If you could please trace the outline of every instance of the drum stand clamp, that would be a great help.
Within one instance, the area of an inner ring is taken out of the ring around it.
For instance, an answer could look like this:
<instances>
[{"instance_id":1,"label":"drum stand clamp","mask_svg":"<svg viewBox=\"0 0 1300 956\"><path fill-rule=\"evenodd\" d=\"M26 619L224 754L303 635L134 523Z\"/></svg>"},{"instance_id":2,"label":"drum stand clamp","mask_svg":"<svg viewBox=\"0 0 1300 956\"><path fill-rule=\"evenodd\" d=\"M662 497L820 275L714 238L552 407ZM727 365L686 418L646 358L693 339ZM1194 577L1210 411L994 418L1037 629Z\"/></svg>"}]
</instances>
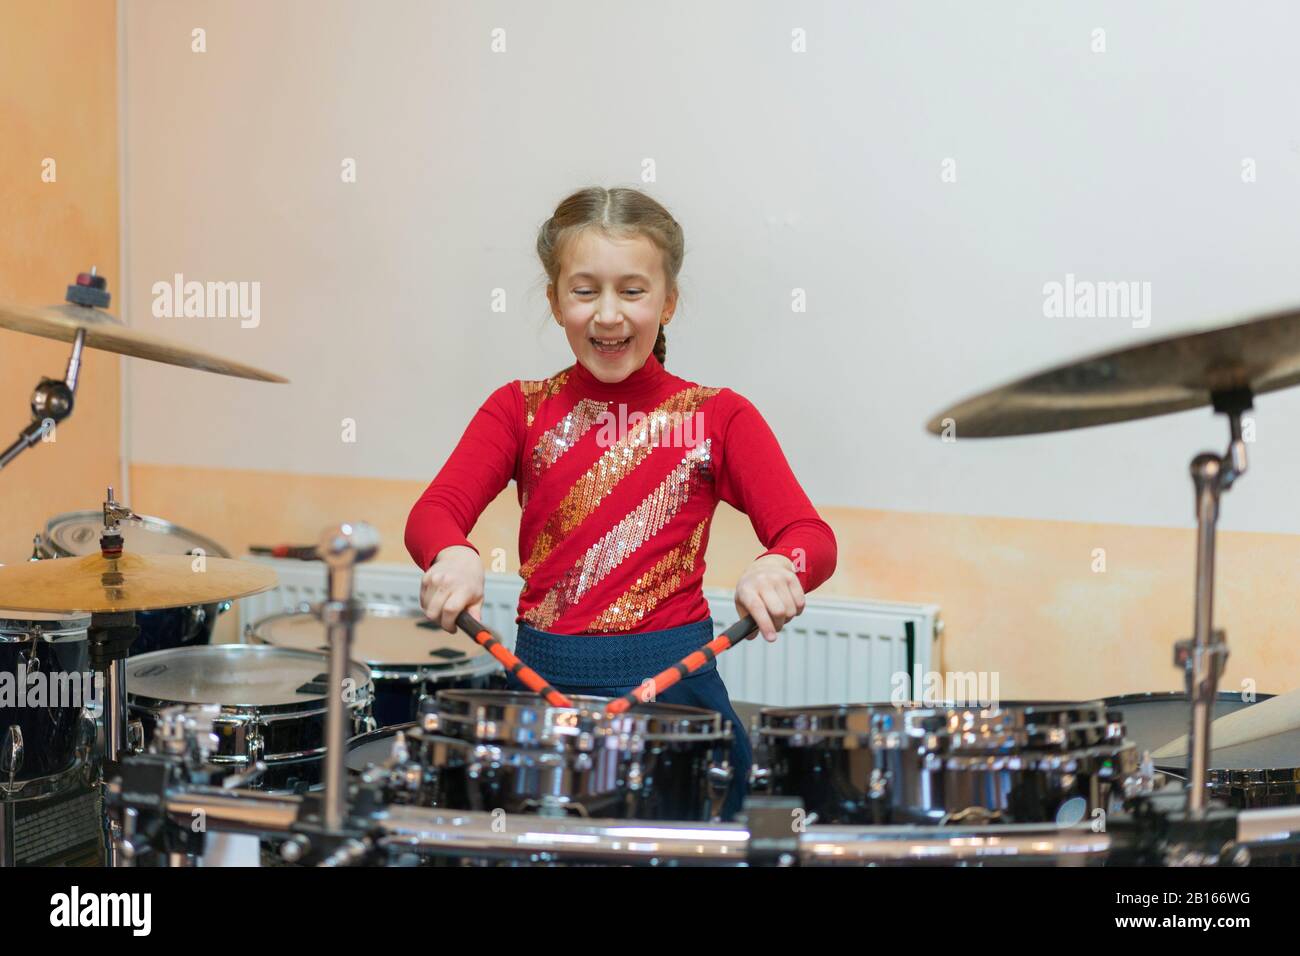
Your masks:
<instances>
[{"instance_id":1,"label":"drum stand clamp","mask_svg":"<svg viewBox=\"0 0 1300 956\"><path fill-rule=\"evenodd\" d=\"M348 818L340 828L329 827L325 821L325 794L310 792L303 795L297 819L291 827L291 836L280 846L280 855L286 862L300 865L327 867L376 865L383 862L383 851L379 849L378 838L383 834L370 823L385 806L378 788L362 786L355 791Z\"/></svg>"},{"instance_id":2,"label":"drum stand clamp","mask_svg":"<svg viewBox=\"0 0 1300 956\"><path fill-rule=\"evenodd\" d=\"M1130 801L1124 813L1112 814L1107 822L1107 832L1115 838L1108 863L1113 865L1169 867L1180 866L1241 866L1249 863L1249 853L1237 848L1240 811L1214 803L1198 812L1185 807L1182 794L1170 790L1140 796Z\"/></svg>"},{"instance_id":3,"label":"drum stand clamp","mask_svg":"<svg viewBox=\"0 0 1300 956\"><path fill-rule=\"evenodd\" d=\"M801 815L804 803L798 796L750 796L746 801L741 816L741 821L748 830L746 861L749 866L789 867L797 865L800 860Z\"/></svg>"}]
</instances>

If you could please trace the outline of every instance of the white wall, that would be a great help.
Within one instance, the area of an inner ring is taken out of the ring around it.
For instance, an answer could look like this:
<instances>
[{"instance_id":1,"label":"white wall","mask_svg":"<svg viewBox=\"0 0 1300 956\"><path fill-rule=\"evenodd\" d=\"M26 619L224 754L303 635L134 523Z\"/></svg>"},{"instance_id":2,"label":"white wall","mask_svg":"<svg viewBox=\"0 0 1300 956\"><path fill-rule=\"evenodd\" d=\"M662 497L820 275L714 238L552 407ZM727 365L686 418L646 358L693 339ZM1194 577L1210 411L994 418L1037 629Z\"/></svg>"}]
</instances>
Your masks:
<instances>
[{"instance_id":1,"label":"white wall","mask_svg":"<svg viewBox=\"0 0 1300 956\"><path fill-rule=\"evenodd\" d=\"M288 374L292 386L261 385L131 362L130 453L141 462L411 478L430 477L489 390L510 378L544 376L572 360L558 329L546 323L534 232L563 194L586 183L637 185L645 157L658 165L652 190L684 224L688 245L681 310L669 333L669 369L750 395L771 422L815 502L881 508L1174 525L1192 521L1188 460L1204 447L1222 449L1227 430L1206 411L1046 438L942 444L922 431L930 415L974 391L1086 352L1300 301L1296 251L1300 148L1293 52L1300 11L1294 4L1151 3L413 2L124 2L126 286L132 322ZM1300 471L1300 391L1261 397L1251 471L1224 504L1225 528L1300 531L1292 487ZM234 320L151 318L150 285L178 271L188 278L262 282L261 326L242 330ZM1143 331L1126 319L1044 319L1042 285L1064 277L1151 282L1153 322ZM358 420L359 442L340 441L342 418ZM793 288L807 289L808 313L791 314ZM340 182L343 158L356 158L359 182ZM495 287L508 290L508 313L489 311ZM207 53L191 53L191 29L206 29ZM794 28L807 30L808 53L790 52ZM1258 182L1241 182L1242 158L1257 161ZM492 29L505 29L507 53L490 52ZM1091 52L1094 27L1106 30L1106 53ZM956 159L957 182L941 182L941 163Z\"/></svg>"}]
</instances>

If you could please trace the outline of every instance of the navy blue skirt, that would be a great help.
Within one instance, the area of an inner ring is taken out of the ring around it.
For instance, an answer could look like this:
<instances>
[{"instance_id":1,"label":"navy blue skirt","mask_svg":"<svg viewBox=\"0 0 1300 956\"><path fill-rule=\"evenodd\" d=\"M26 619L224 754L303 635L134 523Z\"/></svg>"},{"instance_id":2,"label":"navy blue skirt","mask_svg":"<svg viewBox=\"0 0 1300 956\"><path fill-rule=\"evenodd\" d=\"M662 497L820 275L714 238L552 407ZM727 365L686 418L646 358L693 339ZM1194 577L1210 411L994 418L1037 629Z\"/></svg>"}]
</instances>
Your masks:
<instances>
[{"instance_id":1,"label":"navy blue skirt","mask_svg":"<svg viewBox=\"0 0 1300 956\"><path fill-rule=\"evenodd\" d=\"M675 628L631 634L597 635L564 635L540 631L524 623L519 624L515 654L562 693L618 697L640 688L643 683L710 641L714 637L711 617L701 621ZM747 792L752 750L746 729L734 710L714 660L700 670L667 689L655 698L658 702L691 706L715 711L732 724L733 738L730 756L734 774L721 814L723 820L731 820L742 807ZM511 676L508 680L512 689L526 689Z\"/></svg>"}]
</instances>

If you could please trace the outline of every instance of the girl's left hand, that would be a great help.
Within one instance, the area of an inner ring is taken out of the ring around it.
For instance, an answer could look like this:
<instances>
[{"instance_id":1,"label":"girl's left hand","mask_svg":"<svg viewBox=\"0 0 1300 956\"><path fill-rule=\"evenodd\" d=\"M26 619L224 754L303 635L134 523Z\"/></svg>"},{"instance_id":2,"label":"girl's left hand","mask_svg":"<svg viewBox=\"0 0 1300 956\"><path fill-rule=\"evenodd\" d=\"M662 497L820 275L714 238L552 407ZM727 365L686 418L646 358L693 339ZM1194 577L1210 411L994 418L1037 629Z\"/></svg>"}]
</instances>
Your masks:
<instances>
[{"instance_id":1,"label":"girl's left hand","mask_svg":"<svg viewBox=\"0 0 1300 956\"><path fill-rule=\"evenodd\" d=\"M735 590L735 606L739 615L751 615L765 639L770 642L777 640L777 633L785 624L805 609L805 596L791 560L783 555L769 554L755 560L740 578Z\"/></svg>"}]
</instances>

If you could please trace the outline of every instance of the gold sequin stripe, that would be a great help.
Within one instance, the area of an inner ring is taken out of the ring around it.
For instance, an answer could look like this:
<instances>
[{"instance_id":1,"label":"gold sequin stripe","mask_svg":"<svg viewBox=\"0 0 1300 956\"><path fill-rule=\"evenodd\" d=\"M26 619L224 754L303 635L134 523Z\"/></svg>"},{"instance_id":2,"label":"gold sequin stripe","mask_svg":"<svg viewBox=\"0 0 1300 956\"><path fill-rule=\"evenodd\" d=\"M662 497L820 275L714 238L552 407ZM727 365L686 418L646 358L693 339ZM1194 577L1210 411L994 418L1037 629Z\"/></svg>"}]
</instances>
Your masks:
<instances>
[{"instance_id":1,"label":"gold sequin stripe","mask_svg":"<svg viewBox=\"0 0 1300 956\"><path fill-rule=\"evenodd\" d=\"M542 380L524 380L520 382L525 402L525 419L526 427L531 427L540 404L546 398L551 397L558 393L567 380L569 370L565 369L550 378Z\"/></svg>"},{"instance_id":2,"label":"gold sequin stripe","mask_svg":"<svg viewBox=\"0 0 1300 956\"><path fill-rule=\"evenodd\" d=\"M531 468L525 472L521 503L525 505L538 478L544 470L550 467L582 437L608 408L608 402L583 399L554 426L542 434L532 452Z\"/></svg>"},{"instance_id":3,"label":"gold sequin stripe","mask_svg":"<svg viewBox=\"0 0 1300 956\"><path fill-rule=\"evenodd\" d=\"M534 540L528 557L520 569L520 575L526 581L567 535L593 513L596 508L613 490L619 482L649 456L672 424L672 416L693 415L703 402L720 392L717 388L694 386L675 393L654 409L622 438L611 445L573 486L548 518Z\"/></svg>"},{"instance_id":4,"label":"gold sequin stripe","mask_svg":"<svg viewBox=\"0 0 1300 956\"><path fill-rule=\"evenodd\" d=\"M696 525L689 539L672 549L645 574L638 578L632 586L613 602L586 627L588 632L628 631L664 598L677 590L684 574L689 574L695 566L696 557L709 519L705 518Z\"/></svg>"},{"instance_id":5,"label":"gold sequin stripe","mask_svg":"<svg viewBox=\"0 0 1300 956\"><path fill-rule=\"evenodd\" d=\"M663 527L689 498L701 481L711 478L711 440L706 440L690 450L657 487L562 574L540 603L522 616L536 628L545 630L626 558Z\"/></svg>"}]
</instances>

